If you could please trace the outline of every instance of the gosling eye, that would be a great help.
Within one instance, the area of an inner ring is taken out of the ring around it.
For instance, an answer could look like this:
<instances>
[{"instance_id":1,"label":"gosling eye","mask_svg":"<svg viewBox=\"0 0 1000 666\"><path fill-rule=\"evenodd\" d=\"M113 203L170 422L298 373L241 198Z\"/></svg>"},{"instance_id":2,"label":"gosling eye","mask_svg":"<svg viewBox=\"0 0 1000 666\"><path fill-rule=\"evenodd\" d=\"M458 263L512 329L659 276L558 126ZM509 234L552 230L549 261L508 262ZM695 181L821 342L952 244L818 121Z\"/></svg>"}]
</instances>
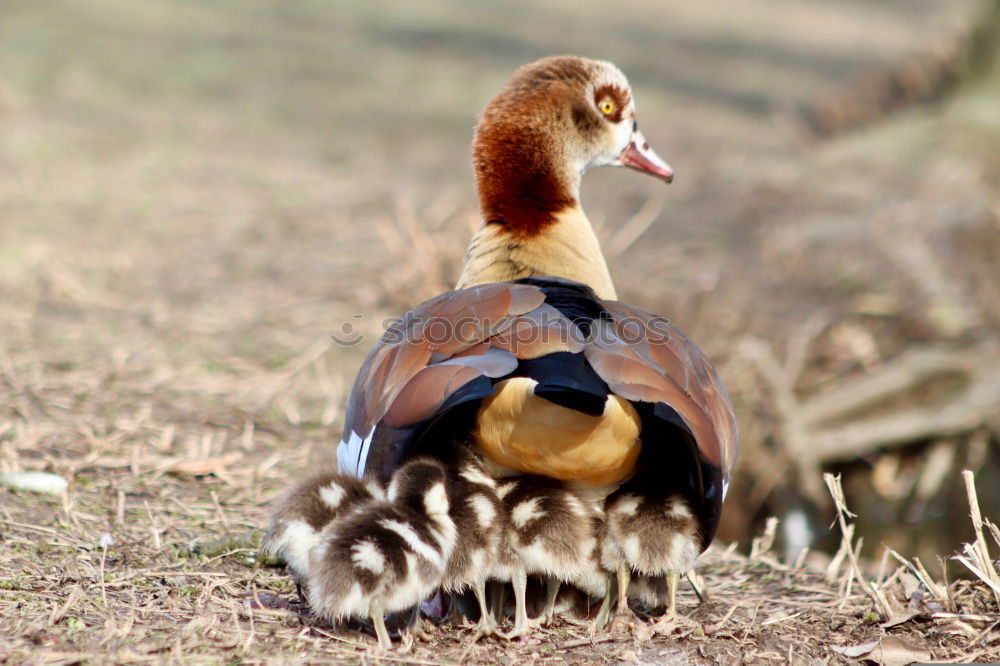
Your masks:
<instances>
[{"instance_id":1,"label":"gosling eye","mask_svg":"<svg viewBox=\"0 0 1000 666\"><path fill-rule=\"evenodd\" d=\"M614 102L610 99L605 99L600 102L599 107L602 113L606 116L610 116L614 113L616 106Z\"/></svg>"}]
</instances>

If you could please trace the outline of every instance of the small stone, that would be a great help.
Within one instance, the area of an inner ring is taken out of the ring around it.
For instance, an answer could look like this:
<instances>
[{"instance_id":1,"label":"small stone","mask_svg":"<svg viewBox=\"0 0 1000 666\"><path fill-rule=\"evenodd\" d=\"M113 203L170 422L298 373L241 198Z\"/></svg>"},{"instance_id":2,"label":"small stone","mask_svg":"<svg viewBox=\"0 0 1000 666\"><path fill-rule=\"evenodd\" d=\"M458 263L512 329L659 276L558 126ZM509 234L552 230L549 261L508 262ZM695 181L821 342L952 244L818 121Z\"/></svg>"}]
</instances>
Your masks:
<instances>
[{"instance_id":1,"label":"small stone","mask_svg":"<svg viewBox=\"0 0 1000 666\"><path fill-rule=\"evenodd\" d=\"M69 482L63 477L56 474L44 472L10 472L8 473L0 473L0 484L15 489L43 494L60 495L66 492Z\"/></svg>"}]
</instances>

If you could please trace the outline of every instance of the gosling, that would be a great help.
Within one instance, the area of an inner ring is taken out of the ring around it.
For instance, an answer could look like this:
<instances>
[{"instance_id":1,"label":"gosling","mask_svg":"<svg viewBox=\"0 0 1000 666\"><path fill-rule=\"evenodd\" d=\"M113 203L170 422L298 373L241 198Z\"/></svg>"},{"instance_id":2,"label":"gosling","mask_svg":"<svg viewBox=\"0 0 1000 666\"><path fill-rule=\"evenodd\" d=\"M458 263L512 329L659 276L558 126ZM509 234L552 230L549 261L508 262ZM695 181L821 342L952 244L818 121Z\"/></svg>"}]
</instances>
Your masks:
<instances>
[{"instance_id":1,"label":"gosling","mask_svg":"<svg viewBox=\"0 0 1000 666\"><path fill-rule=\"evenodd\" d=\"M316 615L329 621L339 622L347 618L369 617L373 623L380 648L389 649L392 644L384 623L384 613L402 611L420 603L442 584L447 566L455 547L457 535L447 491L447 472L440 462L426 458L418 458L406 463L395 472L388 486L385 501L376 501L326 526L310 553L305 589L307 599Z\"/></svg>"}]
</instances>

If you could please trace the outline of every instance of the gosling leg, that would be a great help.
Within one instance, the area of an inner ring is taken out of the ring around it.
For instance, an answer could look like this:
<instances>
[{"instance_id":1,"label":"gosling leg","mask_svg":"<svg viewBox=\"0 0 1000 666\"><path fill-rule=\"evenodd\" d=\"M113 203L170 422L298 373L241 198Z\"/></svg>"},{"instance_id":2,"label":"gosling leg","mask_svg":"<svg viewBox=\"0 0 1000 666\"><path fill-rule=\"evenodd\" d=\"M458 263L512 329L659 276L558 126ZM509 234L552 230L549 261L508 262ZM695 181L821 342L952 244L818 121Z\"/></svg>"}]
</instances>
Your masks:
<instances>
[{"instance_id":1,"label":"gosling leg","mask_svg":"<svg viewBox=\"0 0 1000 666\"><path fill-rule=\"evenodd\" d=\"M606 578L605 593L597 615L590 628L590 635L594 636L598 630L606 629L611 620L611 611L612 597L615 593L615 576L609 574Z\"/></svg>"},{"instance_id":2,"label":"gosling leg","mask_svg":"<svg viewBox=\"0 0 1000 666\"><path fill-rule=\"evenodd\" d=\"M530 627L526 610L526 593L527 577L526 573L523 569L519 569L512 577L511 582L514 590L515 600L515 623L511 632L504 634L498 634L503 638L509 640L520 636L526 633Z\"/></svg>"},{"instance_id":3,"label":"gosling leg","mask_svg":"<svg viewBox=\"0 0 1000 666\"><path fill-rule=\"evenodd\" d=\"M386 628L384 618L384 606L381 600L375 600L370 606L370 617L372 621L378 641L379 647L383 649L388 650L392 648L392 643Z\"/></svg>"},{"instance_id":4,"label":"gosling leg","mask_svg":"<svg viewBox=\"0 0 1000 666\"><path fill-rule=\"evenodd\" d=\"M426 642L432 640L433 637L427 629L427 625L420 611L419 605L415 610L414 617L409 629L409 632L411 636Z\"/></svg>"},{"instance_id":5,"label":"gosling leg","mask_svg":"<svg viewBox=\"0 0 1000 666\"><path fill-rule=\"evenodd\" d=\"M614 618L611 624L610 630L614 632L621 631L625 631L635 626L635 617L628 605L628 600L627 596L631 575L631 570L628 564L621 564L616 572L617 584L618 588L617 593L618 604Z\"/></svg>"},{"instance_id":6,"label":"gosling leg","mask_svg":"<svg viewBox=\"0 0 1000 666\"><path fill-rule=\"evenodd\" d=\"M561 585L561 581L551 577L547 579L547 590L546 601L541 618L542 623L546 625L550 624L554 617L554 609L557 596Z\"/></svg>"},{"instance_id":7,"label":"gosling leg","mask_svg":"<svg viewBox=\"0 0 1000 666\"><path fill-rule=\"evenodd\" d=\"M666 614L666 616L672 619L676 616L676 595L679 582L679 573L675 571L671 571L667 573L668 599L668 608Z\"/></svg>"},{"instance_id":8,"label":"gosling leg","mask_svg":"<svg viewBox=\"0 0 1000 666\"><path fill-rule=\"evenodd\" d=\"M626 564L622 564L616 573L618 590L617 591L618 610L628 609L627 593L630 582L631 574L630 567Z\"/></svg>"},{"instance_id":9,"label":"gosling leg","mask_svg":"<svg viewBox=\"0 0 1000 666\"><path fill-rule=\"evenodd\" d=\"M666 612L656 621L655 626L660 627L672 624L676 618L676 593L680 578L679 572L673 571L666 573L666 580L668 591L668 604Z\"/></svg>"},{"instance_id":10,"label":"gosling leg","mask_svg":"<svg viewBox=\"0 0 1000 666\"><path fill-rule=\"evenodd\" d=\"M485 592L486 582L484 579L476 582L472 588L480 608L481 616L478 625L477 634L476 638L493 635L497 632L497 626L495 618L491 610L487 605Z\"/></svg>"}]
</instances>

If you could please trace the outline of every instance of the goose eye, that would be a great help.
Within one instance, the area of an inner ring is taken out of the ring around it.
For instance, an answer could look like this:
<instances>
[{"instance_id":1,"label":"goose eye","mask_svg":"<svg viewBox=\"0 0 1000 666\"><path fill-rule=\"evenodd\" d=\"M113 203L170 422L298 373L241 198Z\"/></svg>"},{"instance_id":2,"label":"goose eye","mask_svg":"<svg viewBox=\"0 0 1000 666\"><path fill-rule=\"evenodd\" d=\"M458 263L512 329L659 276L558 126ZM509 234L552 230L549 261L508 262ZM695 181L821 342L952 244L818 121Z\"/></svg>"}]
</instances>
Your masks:
<instances>
[{"instance_id":1,"label":"goose eye","mask_svg":"<svg viewBox=\"0 0 1000 666\"><path fill-rule=\"evenodd\" d=\"M615 110L615 103L608 99L601 101L599 107L601 111L604 115L611 115Z\"/></svg>"}]
</instances>

